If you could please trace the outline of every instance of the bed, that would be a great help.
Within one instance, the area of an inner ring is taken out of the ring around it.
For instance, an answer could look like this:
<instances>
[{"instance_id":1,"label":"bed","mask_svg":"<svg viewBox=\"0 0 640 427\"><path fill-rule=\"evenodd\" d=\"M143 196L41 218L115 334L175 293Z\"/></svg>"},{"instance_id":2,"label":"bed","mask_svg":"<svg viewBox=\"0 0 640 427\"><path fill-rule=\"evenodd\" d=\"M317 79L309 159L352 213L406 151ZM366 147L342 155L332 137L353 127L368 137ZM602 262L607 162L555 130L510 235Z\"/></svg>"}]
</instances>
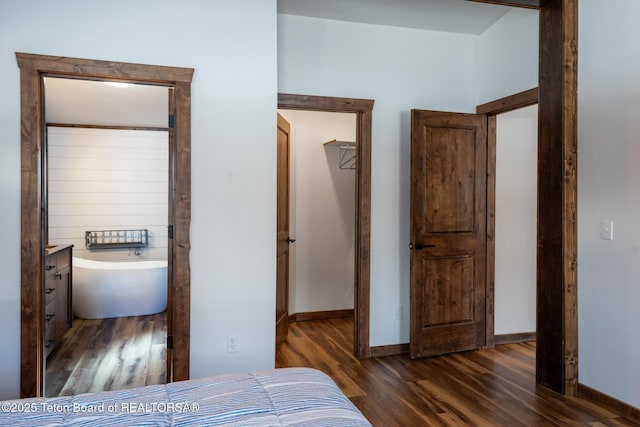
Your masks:
<instances>
[{"instance_id":1,"label":"bed","mask_svg":"<svg viewBox=\"0 0 640 427\"><path fill-rule=\"evenodd\" d=\"M23 426L206 426L372 426L328 376L317 370L306 368L286 368L239 374L232 374L118 391L99 392L66 397L21 399L0 402L0 425Z\"/></svg>"}]
</instances>

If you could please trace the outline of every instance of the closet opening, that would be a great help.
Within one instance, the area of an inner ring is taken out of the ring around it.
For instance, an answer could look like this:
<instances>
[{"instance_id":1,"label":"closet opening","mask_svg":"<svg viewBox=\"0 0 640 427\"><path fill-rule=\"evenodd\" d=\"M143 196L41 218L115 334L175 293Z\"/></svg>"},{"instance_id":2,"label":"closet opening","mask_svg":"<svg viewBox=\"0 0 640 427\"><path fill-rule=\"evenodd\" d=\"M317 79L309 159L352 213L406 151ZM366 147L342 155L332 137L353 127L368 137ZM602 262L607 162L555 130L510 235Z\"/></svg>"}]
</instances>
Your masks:
<instances>
[{"instance_id":1,"label":"closet opening","mask_svg":"<svg viewBox=\"0 0 640 427\"><path fill-rule=\"evenodd\" d=\"M353 312L354 324L354 354L359 358L371 358L371 350L369 342L370 290L370 229L371 207L371 119L374 100L283 94L278 94L278 110L294 110L290 114L331 113L339 113L335 117L340 117L349 129L346 134L330 133L322 136L314 148L319 150L327 177L333 185L348 182L353 183L353 190L341 191L332 190L336 215L334 221L343 225L336 227L343 242L353 242L353 249L346 248L342 257L333 260L328 255L325 260L328 264L339 263L345 268L340 269L343 280L328 279L336 292L326 300L335 299L336 294L343 293L338 298L342 304L331 309L323 308L316 309L305 300L310 294L306 288L301 295L296 288L292 292L296 306L293 310L302 313L298 318L295 312L289 312L292 316L291 320L300 320L308 316L315 316L314 312L329 316L350 316ZM355 144L355 150L346 142L336 147L331 144L334 139L340 141L344 140ZM290 240L295 240L294 245L298 245L302 236L293 231ZM313 250L313 239L308 239L308 250ZM349 197L354 202L352 209L347 206ZM348 286L349 277L353 277L353 289ZM349 261L350 257L349 251L353 253L353 260ZM298 143L291 137L291 145ZM353 311L348 307L353 301ZM335 196L342 192L341 199ZM351 271L348 264L351 262L353 266ZM344 157L340 151L348 152ZM352 293L352 299L345 293ZM317 290L310 289L311 294ZM306 266L306 270L314 267ZM330 167L334 170L332 176Z\"/></svg>"},{"instance_id":2,"label":"closet opening","mask_svg":"<svg viewBox=\"0 0 640 427\"><path fill-rule=\"evenodd\" d=\"M352 113L323 112L279 109L280 115L290 123L289 172L289 219L291 242L289 253L289 318L291 322L343 318L353 318L354 306L355 189L356 157L356 115Z\"/></svg>"}]
</instances>

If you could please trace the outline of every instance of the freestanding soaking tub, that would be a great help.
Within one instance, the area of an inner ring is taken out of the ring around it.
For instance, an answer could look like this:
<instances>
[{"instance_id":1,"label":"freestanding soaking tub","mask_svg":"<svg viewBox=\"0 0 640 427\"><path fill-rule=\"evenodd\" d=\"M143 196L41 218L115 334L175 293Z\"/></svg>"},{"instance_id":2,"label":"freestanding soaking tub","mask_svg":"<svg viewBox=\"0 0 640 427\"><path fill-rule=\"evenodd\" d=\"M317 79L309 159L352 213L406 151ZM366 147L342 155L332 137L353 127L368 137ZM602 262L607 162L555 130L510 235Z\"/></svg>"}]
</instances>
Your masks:
<instances>
[{"instance_id":1,"label":"freestanding soaking tub","mask_svg":"<svg viewBox=\"0 0 640 427\"><path fill-rule=\"evenodd\" d=\"M167 261L157 261L107 262L90 260L79 258L73 258L73 279L72 284L74 316L85 319L95 319L144 315L159 313L165 311L167 304Z\"/></svg>"}]
</instances>

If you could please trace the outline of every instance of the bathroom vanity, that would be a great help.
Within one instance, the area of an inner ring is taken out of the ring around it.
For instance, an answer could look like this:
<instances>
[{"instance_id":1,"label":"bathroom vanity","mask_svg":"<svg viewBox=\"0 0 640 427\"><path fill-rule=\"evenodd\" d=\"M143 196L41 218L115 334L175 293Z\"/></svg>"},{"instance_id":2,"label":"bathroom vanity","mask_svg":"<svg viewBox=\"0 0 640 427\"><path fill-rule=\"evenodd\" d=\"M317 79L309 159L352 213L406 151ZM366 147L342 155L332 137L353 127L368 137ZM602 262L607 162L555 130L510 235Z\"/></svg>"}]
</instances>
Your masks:
<instances>
[{"instance_id":1,"label":"bathroom vanity","mask_svg":"<svg viewBox=\"0 0 640 427\"><path fill-rule=\"evenodd\" d=\"M46 358L71 326L73 321L72 306L72 245L59 245L57 246L47 247L44 266L45 274L44 288L45 310L45 338L44 345Z\"/></svg>"}]
</instances>

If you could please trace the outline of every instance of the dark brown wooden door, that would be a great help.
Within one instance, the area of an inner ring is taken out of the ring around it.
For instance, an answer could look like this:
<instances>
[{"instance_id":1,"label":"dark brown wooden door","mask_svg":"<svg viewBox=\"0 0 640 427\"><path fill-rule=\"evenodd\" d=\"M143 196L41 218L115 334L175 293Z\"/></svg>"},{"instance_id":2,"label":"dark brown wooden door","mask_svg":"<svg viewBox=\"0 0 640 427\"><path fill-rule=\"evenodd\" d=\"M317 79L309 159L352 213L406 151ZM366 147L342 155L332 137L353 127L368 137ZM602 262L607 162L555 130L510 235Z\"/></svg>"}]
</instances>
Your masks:
<instances>
[{"instance_id":1,"label":"dark brown wooden door","mask_svg":"<svg viewBox=\"0 0 640 427\"><path fill-rule=\"evenodd\" d=\"M487 116L417 110L412 110L411 172L411 268L410 298L411 302L411 324L410 355L415 358L479 348L485 345L486 198Z\"/></svg>"},{"instance_id":2,"label":"dark brown wooden door","mask_svg":"<svg viewBox=\"0 0 640 427\"><path fill-rule=\"evenodd\" d=\"M288 306L289 294L289 180L289 164L290 124L278 113L277 118L277 243L276 276L276 353L285 340L288 332L289 320Z\"/></svg>"}]
</instances>

